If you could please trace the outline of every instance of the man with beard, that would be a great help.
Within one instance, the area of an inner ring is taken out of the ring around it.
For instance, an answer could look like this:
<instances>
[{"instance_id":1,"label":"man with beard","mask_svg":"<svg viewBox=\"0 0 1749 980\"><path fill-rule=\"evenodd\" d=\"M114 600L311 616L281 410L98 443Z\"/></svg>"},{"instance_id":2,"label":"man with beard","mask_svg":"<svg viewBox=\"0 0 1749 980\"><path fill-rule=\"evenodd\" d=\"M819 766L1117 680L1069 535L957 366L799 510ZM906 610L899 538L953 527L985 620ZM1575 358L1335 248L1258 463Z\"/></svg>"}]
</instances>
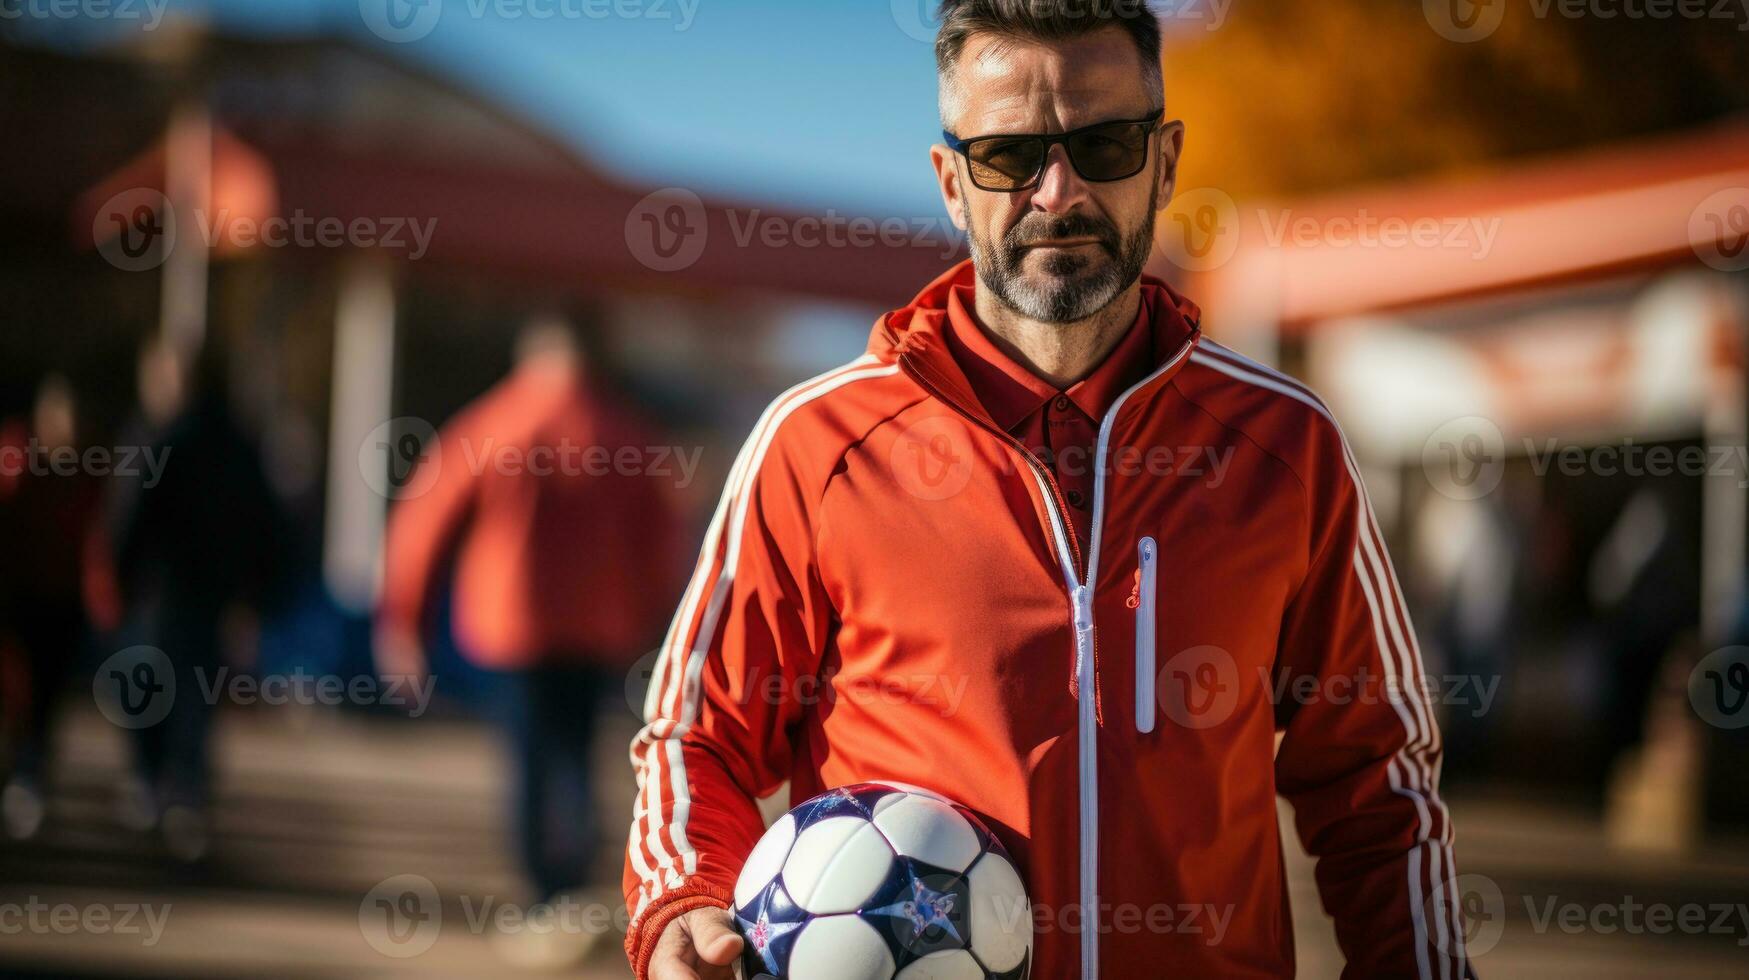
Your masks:
<instances>
[{"instance_id":1,"label":"man with beard","mask_svg":"<svg viewBox=\"0 0 1749 980\"><path fill-rule=\"evenodd\" d=\"M946 0L936 47L944 141L931 152L944 204L972 242L972 256L876 323L866 356L778 396L741 452L654 675L644 728L632 748L640 786L627 852L628 951L637 975L665 980L724 977L745 943L732 926L736 877L764 828L755 801L788 781L790 803L865 779L921 784L982 816L1014 856L1034 907L969 923L1027 934L1033 977L1294 976L1293 930L1274 802L1288 797L1348 964L1345 977L1461 977L1467 974L1447 812L1436 790L1441 741L1424 693L1419 652L1381 536L1339 429L1323 404L1300 384L1201 337L1196 304L1143 274L1156 207L1170 199L1185 128L1164 116L1158 23L1139 0ZM1227 460L1218 477L1169 465L1190 449ZM924 952L906 948L892 965L903 970Z\"/></svg>"}]
</instances>

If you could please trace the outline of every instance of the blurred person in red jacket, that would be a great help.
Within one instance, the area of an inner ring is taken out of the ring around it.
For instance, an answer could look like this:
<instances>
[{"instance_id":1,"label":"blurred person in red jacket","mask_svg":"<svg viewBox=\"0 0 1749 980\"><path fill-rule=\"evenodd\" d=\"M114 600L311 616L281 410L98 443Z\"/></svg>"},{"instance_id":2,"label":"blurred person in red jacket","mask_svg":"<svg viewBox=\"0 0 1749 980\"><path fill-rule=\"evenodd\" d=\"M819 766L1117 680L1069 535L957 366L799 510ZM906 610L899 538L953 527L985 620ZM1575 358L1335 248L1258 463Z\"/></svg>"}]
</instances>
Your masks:
<instances>
[{"instance_id":1,"label":"blurred person in red jacket","mask_svg":"<svg viewBox=\"0 0 1749 980\"><path fill-rule=\"evenodd\" d=\"M0 531L14 558L0 565L0 643L5 647L9 735L14 747L13 770L0 797L0 810L7 835L17 840L35 837L46 815L44 787L56 704L76 666L89 629L113 627L116 617L115 591L100 519L102 497L97 474L82 465L87 457L80 455L76 393L64 377L51 373L38 387L30 420L9 425L0 434Z\"/></svg>"},{"instance_id":2,"label":"blurred person in red jacket","mask_svg":"<svg viewBox=\"0 0 1749 980\"><path fill-rule=\"evenodd\" d=\"M464 656L481 668L513 674L515 693L507 720L520 769L516 803L522 860L543 901L581 886L597 849L598 821L590 790L590 747L600 702L623 696L627 671L639 655L652 647L678 590L679 543L673 503L677 472L668 454L653 450L653 432L629 410L609 400L592 381L572 327L558 319L536 318L518 336L515 367L509 376L451 419L410 478L389 519L382 600L377 625L377 658L385 676L420 675L429 668L422 641L435 592L453 584L453 630Z\"/></svg>"}]
</instances>

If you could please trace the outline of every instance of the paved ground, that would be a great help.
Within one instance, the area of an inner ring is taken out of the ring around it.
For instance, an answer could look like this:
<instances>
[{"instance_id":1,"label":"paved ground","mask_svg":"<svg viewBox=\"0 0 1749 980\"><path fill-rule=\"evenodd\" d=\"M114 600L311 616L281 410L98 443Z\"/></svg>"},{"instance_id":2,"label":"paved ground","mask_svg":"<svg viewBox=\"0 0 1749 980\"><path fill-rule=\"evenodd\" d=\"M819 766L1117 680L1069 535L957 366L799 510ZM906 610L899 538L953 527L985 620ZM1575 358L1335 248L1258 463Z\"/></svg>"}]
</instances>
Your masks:
<instances>
[{"instance_id":1,"label":"paved ground","mask_svg":"<svg viewBox=\"0 0 1749 980\"><path fill-rule=\"evenodd\" d=\"M467 977L516 975L490 937L520 899L508 855L500 797L508 765L497 742L483 728L458 722L396 723L286 709L226 714L216 745L222 779L212 859L198 872L179 869L117 827L113 798L124 743L94 712L79 713L65 729L51 829L35 845L0 849L0 975L58 977ZM1484 922L1474 939L1494 945L1476 961L1484 977L1689 978L1749 977L1749 913L1734 911L1721 923L1718 910L1749 901L1749 843L1715 845L1688 859L1633 859L1608 853L1596 822L1555 810L1461 798L1455 801L1463 868L1486 879L1475 906ZM1302 977L1336 977L1340 966L1303 857L1290 845ZM1638 905L1704 916L1710 935L1652 934ZM609 929L576 977L625 977L618 936ZM602 749L604 772L621 773L630 718ZM608 802L614 825L629 811L630 786L621 779ZM398 935L388 933L385 908L409 912ZM420 878L429 881L437 901L420 903ZM573 921L584 929L589 914L579 908ZM112 923L75 920L105 914Z\"/></svg>"}]
</instances>

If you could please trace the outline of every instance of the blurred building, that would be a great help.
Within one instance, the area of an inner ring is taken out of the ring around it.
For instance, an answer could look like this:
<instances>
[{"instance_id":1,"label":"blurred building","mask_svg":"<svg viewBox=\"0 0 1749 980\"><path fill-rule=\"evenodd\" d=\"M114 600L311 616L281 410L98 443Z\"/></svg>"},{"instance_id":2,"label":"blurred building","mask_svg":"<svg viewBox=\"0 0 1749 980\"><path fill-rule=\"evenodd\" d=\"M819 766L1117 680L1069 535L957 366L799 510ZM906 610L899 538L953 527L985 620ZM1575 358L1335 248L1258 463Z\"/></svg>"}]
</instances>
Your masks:
<instances>
[{"instance_id":1,"label":"blurred building","mask_svg":"<svg viewBox=\"0 0 1749 980\"><path fill-rule=\"evenodd\" d=\"M704 468L685 490L700 507L717 492L731 447L775 389L858 354L880 305L909 294L953 258L957 243L900 236L897 248L837 248L844 235L881 235L880 217L801 212L778 202L716 200L682 188L644 187L603 170L517 107L464 88L390 45L363 46L344 35L269 39L225 35L198 21L170 21L154 32L60 46L5 45L0 85L14 147L0 180L0 242L9 328L0 339L0 396L17 404L41 370L57 366L96 391L97 439L115 431L131 406L131 360L144 338L158 331L185 345L220 344L231 356L233 394L266 447L271 474L302 519L310 559L342 615L361 616L374 597L384 510L405 470L387 449L431 429L507 371L512 330L534 312L557 311L583 323L621 393L647 405L682 444L706 447Z\"/></svg>"},{"instance_id":2,"label":"blurred building","mask_svg":"<svg viewBox=\"0 0 1749 980\"><path fill-rule=\"evenodd\" d=\"M1703 725L1687 708L1687 673L1706 652L1737 641L1749 555L1744 344L1749 301L1749 124L1739 122L1499 167L1481 176L1370 186L1316 198L1240 202L1211 188L1186 193L1161 217L1159 271L1187 276L1216 336L1305 378L1328 399L1347 432L1412 591L1448 738L1448 776L1458 782L1479 777L1607 803L1622 841L1672 847L1690 839L1704 814L1739 828L1749 816L1732 777L1749 759L1742 738ZM1462 688L1497 677L1497 703ZM1659 726L1659 706L1679 701L1678 724Z\"/></svg>"}]
</instances>

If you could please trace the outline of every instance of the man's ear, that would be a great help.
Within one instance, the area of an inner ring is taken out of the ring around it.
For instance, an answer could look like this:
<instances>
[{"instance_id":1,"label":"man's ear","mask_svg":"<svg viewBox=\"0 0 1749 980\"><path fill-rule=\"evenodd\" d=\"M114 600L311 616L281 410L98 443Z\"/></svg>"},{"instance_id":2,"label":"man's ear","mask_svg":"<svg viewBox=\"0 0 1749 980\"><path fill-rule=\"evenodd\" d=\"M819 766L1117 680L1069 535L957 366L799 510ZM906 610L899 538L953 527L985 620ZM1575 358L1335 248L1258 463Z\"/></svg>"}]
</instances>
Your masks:
<instances>
[{"instance_id":1,"label":"man's ear","mask_svg":"<svg viewBox=\"0 0 1749 980\"><path fill-rule=\"evenodd\" d=\"M1178 166L1182 151L1185 127L1182 121L1174 120L1163 125L1159 133L1159 154L1161 165L1159 169L1159 200L1163 206L1172 199L1178 171Z\"/></svg>"},{"instance_id":2,"label":"man's ear","mask_svg":"<svg viewBox=\"0 0 1749 980\"><path fill-rule=\"evenodd\" d=\"M947 214L956 228L963 232L967 231L965 223L965 211L961 185L958 179L958 154L945 145L939 143L931 146L931 162L937 178L938 186Z\"/></svg>"}]
</instances>

